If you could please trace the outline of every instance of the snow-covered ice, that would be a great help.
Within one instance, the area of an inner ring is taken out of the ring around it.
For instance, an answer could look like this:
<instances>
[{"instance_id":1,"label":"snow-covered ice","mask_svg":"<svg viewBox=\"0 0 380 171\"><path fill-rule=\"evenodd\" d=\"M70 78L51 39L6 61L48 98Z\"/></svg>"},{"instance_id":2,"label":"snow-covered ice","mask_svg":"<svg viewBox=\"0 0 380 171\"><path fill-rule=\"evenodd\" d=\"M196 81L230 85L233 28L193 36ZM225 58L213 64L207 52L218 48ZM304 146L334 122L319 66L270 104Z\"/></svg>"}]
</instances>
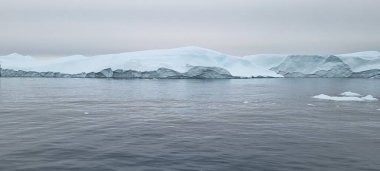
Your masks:
<instances>
[{"instance_id":1,"label":"snow-covered ice","mask_svg":"<svg viewBox=\"0 0 380 171\"><path fill-rule=\"evenodd\" d=\"M362 97L363 100L368 101L377 101L378 99L373 97L372 95L368 95L364 97Z\"/></svg>"},{"instance_id":2,"label":"snow-covered ice","mask_svg":"<svg viewBox=\"0 0 380 171\"><path fill-rule=\"evenodd\" d=\"M196 47L185 47L181 48L152 50L114 54L91 56L85 56L79 55L42 60L29 56L25 56L17 54L13 54L5 56L0 56L0 62L3 68L9 69L29 71L45 72L47 71L74 74L85 72L98 72L109 67L113 70L120 69L126 70L147 71L157 70L159 68L166 68L181 72L186 72L193 66L203 66L218 67L226 69L234 76L244 76L248 77L253 76L261 76L284 77L272 71L271 72L270 67L261 66L254 63L259 59L259 58L251 57L247 58L229 55L212 50ZM267 60L274 60L267 58L269 59L260 58L263 63ZM271 63L270 61L266 61L266 63Z\"/></svg>"},{"instance_id":3,"label":"snow-covered ice","mask_svg":"<svg viewBox=\"0 0 380 171\"><path fill-rule=\"evenodd\" d=\"M380 52L376 51L365 51L363 52L358 52L354 53L337 55L339 57L347 64L351 67L352 71L357 72L374 69L380 69Z\"/></svg>"},{"instance_id":4,"label":"snow-covered ice","mask_svg":"<svg viewBox=\"0 0 380 171\"><path fill-rule=\"evenodd\" d=\"M360 94L348 91L349 92L344 92L339 95L343 96L352 97L358 97L363 95L360 95Z\"/></svg>"},{"instance_id":5,"label":"snow-covered ice","mask_svg":"<svg viewBox=\"0 0 380 171\"><path fill-rule=\"evenodd\" d=\"M380 57L380 52L376 51L365 51L361 52L358 52L346 54L341 54L336 56L341 57L359 57L363 59L370 60L375 59L379 59Z\"/></svg>"},{"instance_id":6,"label":"snow-covered ice","mask_svg":"<svg viewBox=\"0 0 380 171\"><path fill-rule=\"evenodd\" d=\"M328 71L334 68L334 74L347 65L353 72L359 72L371 69L380 69L380 52L375 51L361 52L337 55L345 64L343 65L341 61L335 59L332 61L326 62L327 57L315 55L311 56L299 55L294 55L303 57L298 60L290 60L289 55L294 56L289 54L263 54L244 56L234 56L208 49L190 46L180 48L151 50L113 54L89 56L77 55L55 58L43 59L25 55L21 55L16 53L4 56L0 56L0 62L3 68L7 69L42 72L57 72L69 74L76 74L84 72L98 72L106 68L127 70L146 71L153 71L159 68L168 68L182 73L187 71L193 66L219 67L228 70L232 75L245 77L260 76L283 77L283 75L277 74L276 71L271 69L281 65L293 72L297 72L305 74L314 74L315 72Z\"/></svg>"},{"instance_id":7,"label":"snow-covered ice","mask_svg":"<svg viewBox=\"0 0 380 171\"><path fill-rule=\"evenodd\" d=\"M377 101L378 99L373 97L372 95L368 95L363 97L351 96L331 96L323 94L321 94L319 95L313 96L313 98L325 100L340 101L362 101L360 102L367 101Z\"/></svg>"}]
</instances>

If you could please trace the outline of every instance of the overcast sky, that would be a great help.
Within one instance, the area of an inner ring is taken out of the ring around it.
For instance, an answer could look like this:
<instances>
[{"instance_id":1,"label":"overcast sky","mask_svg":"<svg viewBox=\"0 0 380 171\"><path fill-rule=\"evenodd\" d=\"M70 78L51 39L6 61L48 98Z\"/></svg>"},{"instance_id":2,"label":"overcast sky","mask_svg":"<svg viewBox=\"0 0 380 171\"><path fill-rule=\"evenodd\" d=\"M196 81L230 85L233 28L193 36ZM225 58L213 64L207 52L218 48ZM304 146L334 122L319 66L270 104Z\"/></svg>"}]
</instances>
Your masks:
<instances>
[{"instance_id":1,"label":"overcast sky","mask_svg":"<svg viewBox=\"0 0 380 171\"><path fill-rule=\"evenodd\" d=\"M0 0L0 54L7 54L15 52L28 55L55 56L78 54L92 55L161 48L170 48L186 46L198 46L212 49L235 55L244 55L266 53L331 54L371 50L380 50L380 0Z\"/></svg>"}]
</instances>

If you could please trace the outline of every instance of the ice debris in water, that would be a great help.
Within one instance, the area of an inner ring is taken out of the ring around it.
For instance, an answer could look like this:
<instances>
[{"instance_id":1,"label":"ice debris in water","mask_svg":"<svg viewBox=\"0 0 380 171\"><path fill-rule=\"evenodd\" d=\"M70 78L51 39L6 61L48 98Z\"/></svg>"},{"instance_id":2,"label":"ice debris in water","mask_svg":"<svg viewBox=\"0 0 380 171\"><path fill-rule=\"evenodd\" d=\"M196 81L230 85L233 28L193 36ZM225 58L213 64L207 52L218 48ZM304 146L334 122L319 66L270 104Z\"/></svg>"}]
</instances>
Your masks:
<instances>
[{"instance_id":1,"label":"ice debris in water","mask_svg":"<svg viewBox=\"0 0 380 171\"><path fill-rule=\"evenodd\" d=\"M250 103L247 101L242 102L245 104Z\"/></svg>"},{"instance_id":2,"label":"ice debris in water","mask_svg":"<svg viewBox=\"0 0 380 171\"><path fill-rule=\"evenodd\" d=\"M363 95L360 95L360 94L348 91L349 92L344 92L339 95L350 97L359 97Z\"/></svg>"},{"instance_id":3,"label":"ice debris in water","mask_svg":"<svg viewBox=\"0 0 380 171\"><path fill-rule=\"evenodd\" d=\"M86 113L86 115L90 113L88 112L84 112L85 115Z\"/></svg>"},{"instance_id":4,"label":"ice debris in water","mask_svg":"<svg viewBox=\"0 0 380 171\"><path fill-rule=\"evenodd\" d=\"M313 96L313 98L315 98L324 100L341 101L377 101L378 99L373 97L372 95L368 95L363 97L357 96L331 96L323 94ZM343 92L341 95L344 94Z\"/></svg>"}]
</instances>

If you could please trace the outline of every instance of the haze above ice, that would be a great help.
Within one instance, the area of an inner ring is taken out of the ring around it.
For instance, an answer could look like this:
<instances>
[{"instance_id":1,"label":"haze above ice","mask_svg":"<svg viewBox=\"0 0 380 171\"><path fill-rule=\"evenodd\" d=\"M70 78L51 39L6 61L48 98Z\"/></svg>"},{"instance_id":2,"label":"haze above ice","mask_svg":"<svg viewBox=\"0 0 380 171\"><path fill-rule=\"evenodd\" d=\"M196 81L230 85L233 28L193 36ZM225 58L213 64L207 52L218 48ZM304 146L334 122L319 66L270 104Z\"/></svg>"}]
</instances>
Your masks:
<instances>
[{"instance_id":1,"label":"haze above ice","mask_svg":"<svg viewBox=\"0 0 380 171\"><path fill-rule=\"evenodd\" d=\"M241 56L266 53L297 54L338 54L365 51L380 51L380 45L380 13L378 9L380 1L376 0L333 0L329 1L313 0L187 0L130 0L126 1L112 0L27 0L0 0L0 56L16 52L25 55L44 57L75 55L73 54L93 55L119 53L142 50L196 46L212 49L228 54Z\"/></svg>"}]
</instances>

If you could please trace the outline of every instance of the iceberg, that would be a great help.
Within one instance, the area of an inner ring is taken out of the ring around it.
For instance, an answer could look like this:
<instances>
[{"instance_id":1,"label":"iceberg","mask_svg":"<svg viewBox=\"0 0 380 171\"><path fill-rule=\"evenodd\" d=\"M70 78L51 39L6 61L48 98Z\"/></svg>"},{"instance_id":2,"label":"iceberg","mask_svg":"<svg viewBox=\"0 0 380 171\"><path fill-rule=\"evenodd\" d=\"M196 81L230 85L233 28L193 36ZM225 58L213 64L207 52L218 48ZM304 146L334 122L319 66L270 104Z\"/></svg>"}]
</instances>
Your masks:
<instances>
[{"instance_id":1,"label":"iceberg","mask_svg":"<svg viewBox=\"0 0 380 171\"><path fill-rule=\"evenodd\" d=\"M364 51L366 52L361 52L346 54L336 55L339 57L347 64L351 67L352 71L356 72L360 72L377 69L380 69L380 52L376 51Z\"/></svg>"},{"instance_id":2,"label":"iceberg","mask_svg":"<svg viewBox=\"0 0 380 171\"><path fill-rule=\"evenodd\" d=\"M235 76L246 77L258 76L277 77L282 77L282 76L264 67L257 65L248 59L241 57L224 54L216 51L197 47L183 47L183 48L151 50L116 54L89 56L78 55L65 57L56 58L45 60L39 60L30 56L24 56L17 54L13 54L5 56L0 56L0 62L3 68L7 69L27 71L44 72L56 72L70 74L98 72L109 67L113 70L121 69L122 70L132 70L141 72L158 70L160 68L167 68L182 73L186 72L194 66L211 67L216 67L225 69Z\"/></svg>"},{"instance_id":3,"label":"iceberg","mask_svg":"<svg viewBox=\"0 0 380 171\"><path fill-rule=\"evenodd\" d=\"M378 99L373 97L372 95L367 95L367 96L360 98L363 99L365 101L377 101Z\"/></svg>"},{"instance_id":4,"label":"iceberg","mask_svg":"<svg viewBox=\"0 0 380 171\"><path fill-rule=\"evenodd\" d=\"M325 77L329 78L334 77L348 77L352 75L352 72L349 66L346 64L339 58L335 56L329 56L327 57L315 55L291 55L286 58L281 64L270 69L286 77Z\"/></svg>"},{"instance_id":5,"label":"iceberg","mask_svg":"<svg viewBox=\"0 0 380 171\"><path fill-rule=\"evenodd\" d=\"M80 78L84 77L97 78L130 77L135 78L156 77L187 78L187 75L180 75L194 69L187 74L194 73L192 71L203 72L203 78L214 77L218 77L225 78L222 73L227 71L235 78L239 77L250 78L289 77L312 77L333 78L337 77L344 78L380 78L380 52L374 51L360 52L349 54L331 55L327 56L315 55L264 54L250 55L241 57L226 54L212 50L203 48L190 46L180 48L151 50L113 54L89 56L77 55L56 58L42 59L26 55L21 55L16 53L4 56L0 56L0 63L3 69L2 75L36 77L73 77ZM126 76L129 74L135 74L135 76ZM194 68L196 66L205 68Z\"/></svg>"},{"instance_id":6,"label":"iceberg","mask_svg":"<svg viewBox=\"0 0 380 171\"><path fill-rule=\"evenodd\" d=\"M351 54L337 55L324 56L314 55L290 55L285 58L279 65L271 68L270 70L274 71L279 74L285 77L307 77L330 78L380 78L380 52L370 51L372 52L360 52Z\"/></svg>"},{"instance_id":7,"label":"iceberg","mask_svg":"<svg viewBox=\"0 0 380 171\"><path fill-rule=\"evenodd\" d=\"M95 72L74 74L69 74L57 72L39 72L31 71L13 70L5 69L1 71L3 77L35 77L58 78L104 78L127 79L225 79L242 78L240 77L232 76L230 72L222 68L212 67L194 66L184 73L181 73L170 69L164 68L160 68L156 70L152 71L146 71L124 70L118 69L113 71L111 68L104 69L99 72Z\"/></svg>"},{"instance_id":8,"label":"iceberg","mask_svg":"<svg viewBox=\"0 0 380 171\"><path fill-rule=\"evenodd\" d=\"M380 57L380 52L376 51L362 51L364 52L359 52L344 54L340 54L336 56L343 57L343 58L346 57L358 57L369 60L375 59L379 59Z\"/></svg>"},{"instance_id":9,"label":"iceberg","mask_svg":"<svg viewBox=\"0 0 380 171\"><path fill-rule=\"evenodd\" d=\"M356 101L360 102L369 101L377 101L378 99L373 97L372 95L368 95L363 97L353 96L331 96L323 94L321 94L319 95L313 96L313 98L325 100L340 101Z\"/></svg>"}]
</instances>

